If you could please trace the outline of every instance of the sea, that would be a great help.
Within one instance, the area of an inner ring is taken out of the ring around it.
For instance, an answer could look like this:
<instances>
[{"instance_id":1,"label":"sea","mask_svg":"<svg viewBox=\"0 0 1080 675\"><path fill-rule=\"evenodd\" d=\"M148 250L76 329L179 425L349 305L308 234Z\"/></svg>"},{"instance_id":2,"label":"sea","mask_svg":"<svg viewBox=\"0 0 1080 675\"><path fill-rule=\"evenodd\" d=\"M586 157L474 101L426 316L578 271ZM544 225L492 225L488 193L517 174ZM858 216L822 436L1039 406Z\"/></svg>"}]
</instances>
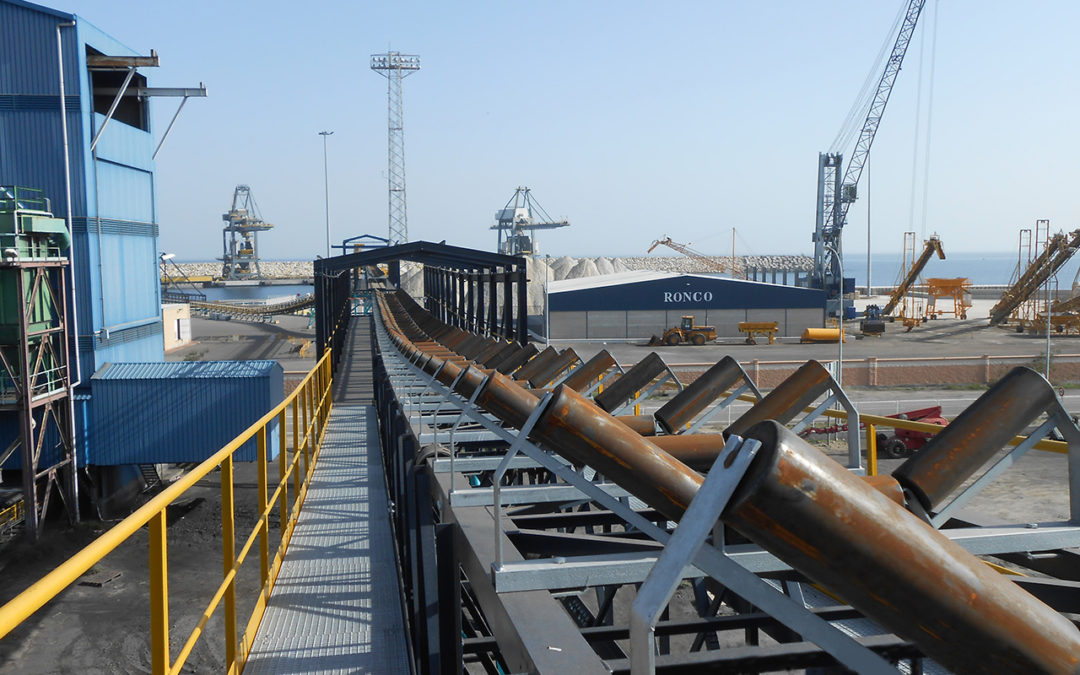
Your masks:
<instances>
[{"instance_id":1,"label":"sea","mask_svg":"<svg viewBox=\"0 0 1080 675\"><path fill-rule=\"evenodd\" d=\"M1018 253L951 253L946 249L946 260L932 258L924 270L923 277L940 277L944 278L967 277L973 285L1005 285L1016 279ZM900 255L872 253L870 257L870 272L873 286L889 286L898 283L902 266ZM866 253L844 255L844 276L856 278L855 286L866 286L867 262ZM1080 267L1080 256L1076 256L1058 271L1056 278L1058 289L1070 289Z\"/></svg>"},{"instance_id":2,"label":"sea","mask_svg":"<svg viewBox=\"0 0 1080 675\"><path fill-rule=\"evenodd\" d=\"M236 286L200 288L209 301L238 300L259 300L309 294L314 292L314 285L269 285L267 286Z\"/></svg>"}]
</instances>

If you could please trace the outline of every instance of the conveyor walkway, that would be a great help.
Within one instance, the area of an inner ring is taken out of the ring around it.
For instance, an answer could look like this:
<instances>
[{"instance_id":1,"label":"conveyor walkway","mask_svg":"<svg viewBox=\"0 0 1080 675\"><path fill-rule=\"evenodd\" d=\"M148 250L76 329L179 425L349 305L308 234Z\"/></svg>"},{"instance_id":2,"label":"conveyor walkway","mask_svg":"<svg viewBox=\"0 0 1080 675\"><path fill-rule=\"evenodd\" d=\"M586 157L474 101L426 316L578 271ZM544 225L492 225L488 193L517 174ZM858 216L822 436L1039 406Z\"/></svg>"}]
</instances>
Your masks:
<instances>
[{"instance_id":1,"label":"conveyor walkway","mask_svg":"<svg viewBox=\"0 0 1080 675\"><path fill-rule=\"evenodd\" d=\"M245 673L406 673L410 670L379 440L370 373L370 328L366 318L356 317L346 339L335 385L335 402L320 455L300 518L246 665Z\"/></svg>"}]
</instances>

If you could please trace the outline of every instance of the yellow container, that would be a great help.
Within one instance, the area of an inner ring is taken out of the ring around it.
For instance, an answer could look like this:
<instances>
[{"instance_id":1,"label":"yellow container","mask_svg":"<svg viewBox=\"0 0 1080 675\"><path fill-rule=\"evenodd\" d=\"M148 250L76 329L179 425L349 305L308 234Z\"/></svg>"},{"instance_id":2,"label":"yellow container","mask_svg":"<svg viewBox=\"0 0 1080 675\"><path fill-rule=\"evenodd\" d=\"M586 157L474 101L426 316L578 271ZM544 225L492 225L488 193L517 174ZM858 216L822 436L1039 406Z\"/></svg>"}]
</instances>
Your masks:
<instances>
[{"instance_id":1,"label":"yellow container","mask_svg":"<svg viewBox=\"0 0 1080 675\"><path fill-rule=\"evenodd\" d=\"M806 328L800 339L801 343L816 342L836 342L842 339L846 342L842 329L838 328Z\"/></svg>"}]
</instances>

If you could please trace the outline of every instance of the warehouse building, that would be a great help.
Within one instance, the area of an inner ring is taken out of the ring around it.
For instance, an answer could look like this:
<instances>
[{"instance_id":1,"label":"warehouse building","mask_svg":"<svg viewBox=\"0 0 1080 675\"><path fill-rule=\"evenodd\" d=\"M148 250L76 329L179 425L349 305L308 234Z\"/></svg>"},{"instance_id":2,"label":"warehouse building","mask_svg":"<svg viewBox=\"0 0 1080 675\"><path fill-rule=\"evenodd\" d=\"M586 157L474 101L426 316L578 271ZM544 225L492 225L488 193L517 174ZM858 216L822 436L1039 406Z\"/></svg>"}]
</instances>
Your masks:
<instances>
[{"instance_id":1,"label":"warehouse building","mask_svg":"<svg viewBox=\"0 0 1080 675\"><path fill-rule=\"evenodd\" d=\"M777 321L780 336L798 337L807 327L821 327L824 322L825 294L820 290L741 280L711 275L636 271L624 273L552 282L549 286L550 326L552 339L645 339L662 333L664 329L678 324L683 315L694 315L698 324L715 325L719 337L739 337L738 324L744 321Z\"/></svg>"}]
</instances>

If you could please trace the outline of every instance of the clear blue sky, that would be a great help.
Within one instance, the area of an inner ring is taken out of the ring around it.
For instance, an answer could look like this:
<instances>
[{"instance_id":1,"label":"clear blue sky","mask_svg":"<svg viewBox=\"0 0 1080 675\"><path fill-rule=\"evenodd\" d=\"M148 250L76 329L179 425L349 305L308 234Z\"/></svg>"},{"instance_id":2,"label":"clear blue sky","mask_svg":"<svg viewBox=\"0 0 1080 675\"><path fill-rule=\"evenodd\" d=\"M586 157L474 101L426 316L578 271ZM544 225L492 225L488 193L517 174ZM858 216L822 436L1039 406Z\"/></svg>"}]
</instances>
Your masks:
<instances>
[{"instance_id":1,"label":"clear blue sky","mask_svg":"<svg viewBox=\"0 0 1080 675\"><path fill-rule=\"evenodd\" d=\"M386 234L386 80L369 70L369 55L389 49L421 55L424 69L405 80L405 123L410 237L493 249L492 217L519 185L529 185L550 215L569 217L573 227L541 235L541 249L554 255L640 255L663 233L711 253L728 253L735 226L739 253L811 253L817 152L828 150L900 7L900 0L802 2L350 2L57 0L55 7L78 14L140 52L159 51L162 67L148 73L152 86L193 86L205 81L210 97L189 102L157 161L161 248L187 260L219 257L222 219L236 183L249 183L265 218L277 227L260 238L264 257L310 259L325 248L321 129L330 129L330 215L333 240L361 233ZM1050 217L1054 230L1080 227L1078 87L1080 3L1070 0L1016 4L983 0L929 0L874 146L868 171L874 252L898 251L911 222L912 184L916 185L914 231L923 232L921 199L927 198L925 232L938 232L949 251L1015 251L1018 229ZM922 104L928 103L934 15L938 16L928 191L923 193L923 159L913 162L921 48L925 52ZM850 213L844 241L849 256L866 250L866 189ZM156 132L163 132L176 103L158 99L154 112Z\"/></svg>"}]
</instances>

